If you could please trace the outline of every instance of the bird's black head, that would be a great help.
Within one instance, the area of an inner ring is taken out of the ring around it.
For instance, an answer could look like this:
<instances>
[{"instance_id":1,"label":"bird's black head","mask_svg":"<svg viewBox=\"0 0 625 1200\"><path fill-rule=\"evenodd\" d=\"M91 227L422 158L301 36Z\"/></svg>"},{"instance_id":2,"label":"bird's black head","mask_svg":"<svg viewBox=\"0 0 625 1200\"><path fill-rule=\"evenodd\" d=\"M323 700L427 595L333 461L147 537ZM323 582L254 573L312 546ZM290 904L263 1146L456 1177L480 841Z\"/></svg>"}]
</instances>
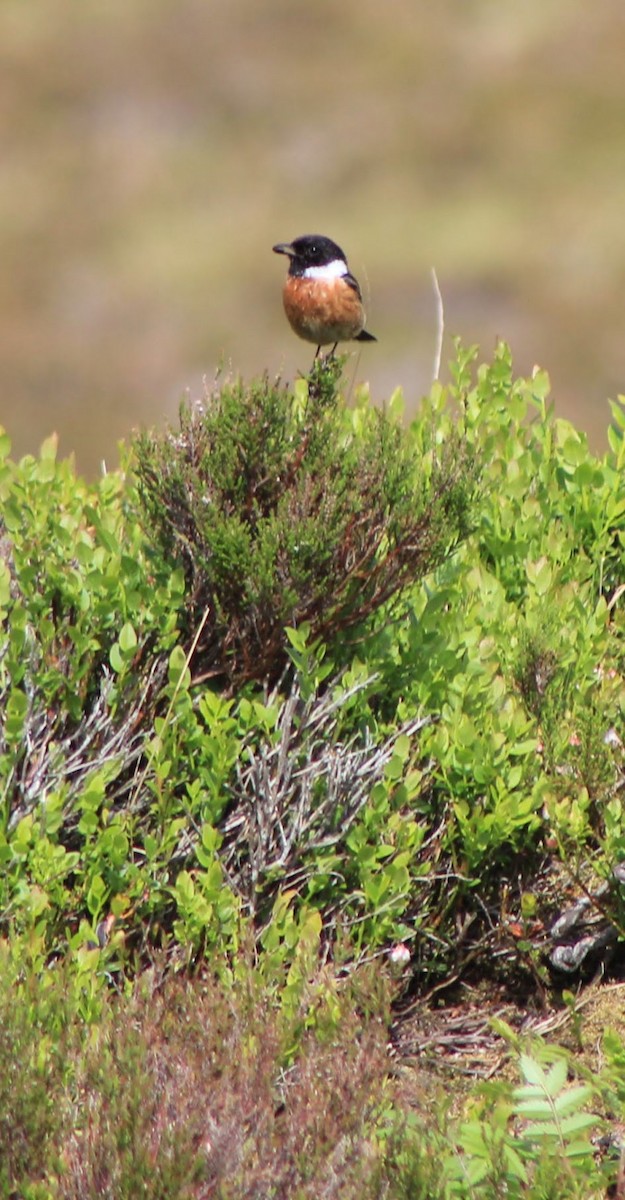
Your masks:
<instances>
[{"instance_id":1,"label":"bird's black head","mask_svg":"<svg viewBox=\"0 0 625 1200\"><path fill-rule=\"evenodd\" d=\"M323 267L334 262L341 262L346 264L346 257L341 248L332 240L322 235L304 235L295 239L290 244L284 243L278 244L273 247L274 252L287 255L290 259L290 271L294 274L302 274L310 267Z\"/></svg>"}]
</instances>

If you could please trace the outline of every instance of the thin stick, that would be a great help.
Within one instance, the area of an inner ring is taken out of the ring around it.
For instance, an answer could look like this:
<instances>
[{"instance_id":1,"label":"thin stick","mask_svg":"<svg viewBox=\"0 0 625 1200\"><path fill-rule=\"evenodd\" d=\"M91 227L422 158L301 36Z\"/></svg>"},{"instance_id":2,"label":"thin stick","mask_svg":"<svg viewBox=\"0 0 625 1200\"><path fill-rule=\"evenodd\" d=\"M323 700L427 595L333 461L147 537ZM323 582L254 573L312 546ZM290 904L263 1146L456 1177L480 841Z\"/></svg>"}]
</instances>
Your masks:
<instances>
[{"instance_id":1,"label":"thin stick","mask_svg":"<svg viewBox=\"0 0 625 1200\"><path fill-rule=\"evenodd\" d=\"M189 667L191 661L202 633L211 611L210 605L206 607L180 672L165 715L163 731L168 725L175 702L183 681L185 673Z\"/></svg>"},{"instance_id":2,"label":"thin stick","mask_svg":"<svg viewBox=\"0 0 625 1200\"><path fill-rule=\"evenodd\" d=\"M162 739L169 724L176 699L182 685L185 673L189 666L207 620L211 610L209 604L204 612L176 682L164 719L161 734ZM140 790L144 783L150 768L150 759L147 758L144 766L139 775L134 788L134 797L138 796Z\"/></svg>"},{"instance_id":3,"label":"thin stick","mask_svg":"<svg viewBox=\"0 0 625 1200\"><path fill-rule=\"evenodd\" d=\"M436 316L437 314L435 357L434 356L432 383L439 380L444 333L444 308L442 296L438 281L436 270L432 267L431 271L436 301Z\"/></svg>"}]
</instances>

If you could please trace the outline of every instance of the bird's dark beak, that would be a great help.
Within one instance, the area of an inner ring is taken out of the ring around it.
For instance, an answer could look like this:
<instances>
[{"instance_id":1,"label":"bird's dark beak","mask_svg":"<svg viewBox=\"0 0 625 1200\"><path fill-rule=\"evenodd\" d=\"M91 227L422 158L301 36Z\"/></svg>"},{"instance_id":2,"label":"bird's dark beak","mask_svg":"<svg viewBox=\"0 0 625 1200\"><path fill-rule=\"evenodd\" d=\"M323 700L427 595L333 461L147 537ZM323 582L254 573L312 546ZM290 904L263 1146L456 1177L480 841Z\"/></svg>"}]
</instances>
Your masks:
<instances>
[{"instance_id":1,"label":"bird's dark beak","mask_svg":"<svg viewBox=\"0 0 625 1200\"><path fill-rule=\"evenodd\" d=\"M280 243L272 246L273 252L289 256L293 256L294 253L292 245L287 243Z\"/></svg>"}]
</instances>

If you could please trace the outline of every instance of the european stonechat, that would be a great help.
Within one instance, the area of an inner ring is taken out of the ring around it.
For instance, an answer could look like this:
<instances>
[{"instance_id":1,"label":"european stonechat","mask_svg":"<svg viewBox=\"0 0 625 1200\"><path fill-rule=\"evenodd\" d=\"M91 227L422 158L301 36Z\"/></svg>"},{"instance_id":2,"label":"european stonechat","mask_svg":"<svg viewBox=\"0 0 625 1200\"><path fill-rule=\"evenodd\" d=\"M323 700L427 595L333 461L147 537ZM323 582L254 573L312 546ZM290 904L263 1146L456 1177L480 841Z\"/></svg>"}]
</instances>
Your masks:
<instances>
[{"instance_id":1,"label":"european stonechat","mask_svg":"<svg viewBox=\"0 0 625 1200\"><path fill-rule=\"evenodd\" d=\"M339 342L353 340L362 341L377 341L375 337L364 329L366 318L359 284L349 269L345 254L335 242L323 235L305 235L295 239L292 243L281 243L272 247L274 252L287 255L289 259L289 268L283 291L284 309L293 330L300 338L317 345L316 358L323 346L331 345L333 354Z\"/></svg>"}]
</instances>

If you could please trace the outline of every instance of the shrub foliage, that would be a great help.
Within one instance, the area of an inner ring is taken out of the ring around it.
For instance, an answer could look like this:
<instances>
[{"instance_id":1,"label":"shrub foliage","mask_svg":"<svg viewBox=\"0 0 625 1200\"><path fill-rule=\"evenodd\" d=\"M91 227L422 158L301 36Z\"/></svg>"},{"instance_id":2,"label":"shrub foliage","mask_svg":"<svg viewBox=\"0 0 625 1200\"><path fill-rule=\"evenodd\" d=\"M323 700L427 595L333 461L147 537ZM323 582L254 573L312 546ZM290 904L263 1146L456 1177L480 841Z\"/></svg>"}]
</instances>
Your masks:
<instances>
[{"instance_id":1,"label":"shrub foliage","mask_svg":"<svg viewBox=\"0 0 625 1200\"><path fill-rule=\"evenodd\" d=\"M410 948L417 987L468 962L536 970L507 930L529 911L546 927L558 910L559 890L599 887L625 855L621 788L623 765L623 416L615 405L608 455L593 457L581 435L549 410L545 375L516 380L503 346L491 364L474 369L474 352L459 349L450 387L435 386L411 427L401 427L396 399L380 414L360 395L350 410L339 397L336 366L323 364L291 390L268 382L226 384L199 409L183 411L181 431L138 438L134 476L108 476L90 489L45 445L40 458L11 463L4 439L0 474L3 526L1 570L0 903L3 929L23 931L35 960L67 947L78 963L99 947L101 972L119 970L159 945L192 958L217 947L235 952L246 917L253 916L261 950L276 960L294 958L299 942L363 956L402 939ZM619 887L613 882L600 913L619 922ZM472 934L458 941L458 921Z\"/></svg>"},{"instance_id":2,"label":"shrub foliage","mask_svg":"<svg viewBox=\"0 0 625 1200\"><path fill-rule=\"evenodd\" d=\"M36 1198L85 1194L370 1196L599 1195L610 1172L594 1160L595 1090L567 1084L564 1066L531 1051L519 1059L520 1086L492 1085L459 1123L438 1109L427 1128L401 1107L385 1064L385 1031L353 1017L374 1008L381 956L391 947L395 986L418 992L478 970L547 995L549 943L571 899L598 934L564 946L561 971L581 961L586 943L614 946L623 929L625 725L625 416L615 403L606 455L592 455L583 436L549 409L545 374L515 380L506 347L477 369L474 351L458 348L449 387L435 386L411 426L401 426L397 397L379 414L361 393L350 410L339 397L337 366L323 363L291 389L268 382L224 384L198 408L182 410L180 431L139 437L132 471L85 485L47 442L39 458L11 463L7 438L0 439L0 1076L0 1190ZM198 990L131 990L130 979L159 949L169 971L210 962ZM607 1039L606 1106L622 1120L622 1045ZM376 970L345 1016L343 984L373 957ZM83 1021L99 1028L84 1040Z\"/></svg>"},{"instance_id":3,"label":"shrub foliage","mask_svg":"<svg viewBox=\"0 0 625 1200\"><path fill-rule=\"evenodd\" d=\"M582 1200L602 1196L619 1169L615 1158L598 1159L590 1135L601 1122L595 1111L605 1094L616 1121L623 1121L623 1041L614 1034L605 1036L606 1069L581 1087L567 1082L567 1060L557 1047L534 1045L512 1052L510 1066L521 1078L473 1087L469 1103L444 1097L441 1083L424 1073L412 1087L388 1057L388 995L377 966L358 970L344 985L309 963L306 1007L285 1005L244 955L234 975L206 970L193 979L176 978L155 964L128 993L104 991L88 1031L79 1017L80 979L61 962L39 982L0 945L0 1195L35 1200L80 1200L84 1197L208 1200L213 1197L254 1200L258 1197L363 1200L472 1200L485 1195Z\"/></svg>"},{"instance_id":4,"label":"shrub foliage","mask_svg":"<svg viewBox=\"0 0 625 1200\"><path fill-rule=\"evenodd\" d=\"M180 409L180 431L141 435L134 444L142 520L149 540L161 547L173 567L183 567L188 589L187 606L191 627L208 614L194 657L196 673L228 679L235 686L248 679L275 681L286 662L285 626L308 625L312 639L333 643L367 618L399 590L429 573L467 532L475 471L458 439L448 438L442 447L419 455L396 418L361 402L350 412L338 393L340 360L318 360L309 379L293 390L266 378L250 386L229 382L206 397L204 404Z\"/></svg>"}]
</instances>

